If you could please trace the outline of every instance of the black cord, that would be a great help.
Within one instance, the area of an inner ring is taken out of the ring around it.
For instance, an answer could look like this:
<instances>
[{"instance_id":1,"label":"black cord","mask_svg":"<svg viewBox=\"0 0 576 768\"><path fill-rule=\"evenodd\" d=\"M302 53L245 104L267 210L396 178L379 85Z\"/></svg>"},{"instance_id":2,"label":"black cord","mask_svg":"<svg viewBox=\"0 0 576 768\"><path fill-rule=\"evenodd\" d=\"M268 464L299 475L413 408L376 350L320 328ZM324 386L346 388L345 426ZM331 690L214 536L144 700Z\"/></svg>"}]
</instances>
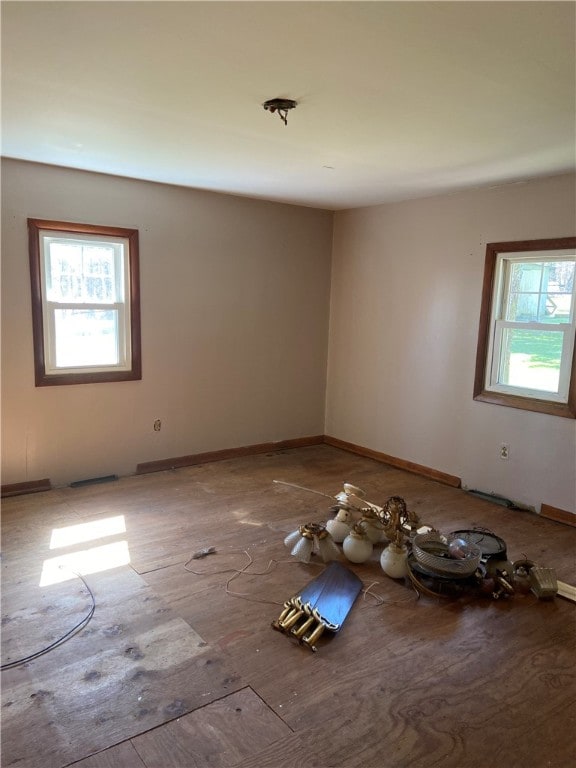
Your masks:
<instances>
[{"instance_id":1,"label":"black cord","mask_svg":"<svg viewBox=\"0 0 576 768\"><path fill-rule=\"evenodd\" d=\"M96 606L96 602L94 594L82 575L74 571L72 571L83 583L90 595L92 604L86 616L71 629L58 639L46 647L36 652L17 660L5 663L0 666L0 671L13 668L20 665L35 659L55 649L75 635L89 623L94 614Z\"/></svg>"}]
</instances>

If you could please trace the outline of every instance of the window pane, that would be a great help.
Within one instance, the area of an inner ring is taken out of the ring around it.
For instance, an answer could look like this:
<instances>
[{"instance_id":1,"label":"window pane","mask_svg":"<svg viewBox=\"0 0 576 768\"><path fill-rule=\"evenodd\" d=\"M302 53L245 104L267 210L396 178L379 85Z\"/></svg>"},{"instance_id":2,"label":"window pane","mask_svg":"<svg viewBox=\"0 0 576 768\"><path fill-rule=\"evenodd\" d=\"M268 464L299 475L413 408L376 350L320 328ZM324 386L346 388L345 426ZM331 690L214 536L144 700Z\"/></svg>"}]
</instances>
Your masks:
<instances>
[{"instance_id":1,"label":"window pane","mask_svg":"<svg viewBox=\"0 0 576 768\"><path fill-rule=\"evenodd\" d=\"M503 319L516 322L531 322L548 323L571 322L572 294L574 282L575 261L547 262L528 262L513 262L510 267L510 275L509 292Z\"/></svg>"},{"instance_id":2,"label":"window pane","mask_svg":"<svg viewBox=\"0 0 576 768\"><path fill-rule=\"evenodd\" d=\"M557 323L570 323L572 310L572 294L564 293L547 293L546 315L544 322Z\"/></svg>"},{"instance_id":3,"label":"window pane","mask_svg":"<svg viewBox=\"0 0 576 768\"><path fill-rule=\"evenodd\" d=\"M114 248L98 246L83 246L83 264L84 294L88 302L102 302L113 303L117 300L115 288L115 269Z\"/></svg>"},{"instance_id":4,"label":"window pane","mask_svg":"<svg viewBox=\"0 0 576 768\"><path fill-rule=\"evenodd\" d=\"M507 311L504 319L517 322L539 322L539 317L541 313L539 309L539 303L542 297L537 293L511 293L509 295Z\"/></svg>"},{"instance_id":5,"label":"window pane","mask_svg":"<svg viewBox=\"0 0 576 768\"><path fill-rule=\"evenodd\" d=\"M119 357L117 340L118 326L118 310L97 310L55 309L56 340L55 361L56 367L75 367L109 365L119 365Z\"/></svg>"},{"instance_id":6,"label":"window pane","mask_svg":"<svg viewBox=\"0 0 576 768\"><path fill-rule=\"evenodd\" d=\"M560 369L563 339L563 333L559 331L546 331L509 328L503 330L501 353L499 384L520 387L547 392L557 393L559 387Z\"/></svg>"},{"instance_id":7,"label":"window pane","mask_svg":"<svg viewBox=\"0 0 576 768\"><path fill-rule=\"evenodd\" d=\"M80 301L81 294L82 249L80 245L61 243L50 243L49 250L47 284L48 299L55 302L64 301Z\"/></svg>"},{"instance_id":8,"label":"window pane","mask_svg":"<svg viewBox=\"0 0 576 768\"><path fill-rule=\"evenodd\" d=\"M65 243L53 240L48 243L48 282L47 291L48 299L53 302L98 303L113 303L124 300L122 296L117 296L117 285L122 273L121 266L117 277L116 268L115 249L113 245L81 243Z\"/></svg>"}]
</instances>

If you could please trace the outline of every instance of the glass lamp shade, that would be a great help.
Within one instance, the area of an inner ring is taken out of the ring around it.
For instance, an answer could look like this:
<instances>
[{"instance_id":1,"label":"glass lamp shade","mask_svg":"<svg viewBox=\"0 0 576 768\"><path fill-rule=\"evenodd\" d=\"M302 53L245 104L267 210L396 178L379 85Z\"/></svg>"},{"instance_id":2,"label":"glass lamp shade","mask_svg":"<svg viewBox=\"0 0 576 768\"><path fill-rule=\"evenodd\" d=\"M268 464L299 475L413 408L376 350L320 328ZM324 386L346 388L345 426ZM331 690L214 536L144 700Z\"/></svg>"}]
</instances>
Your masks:
<instances>
[{"instance_id":1,"label":"glass lamp shade","mask_svg":"<svg viewBox=\"0 0 576 768\"><path fill-rule=\"evenodd\" d=\"M328 562L340 558L340 551L323 523L306 523L287 535L284 540L284 544L291 550L291 555L305 563L309 563L313 553L319 553L324 562Z\"/></svg>"},{"instance_id":2,"label":"glass lamp shade","mask_svg":"<svg viewBox=\"0 0 576 768\"><path fill-rule=\"evenodd\" d=\"M301 536L291 551L291 555L302 562L309 563L310 561L314 545L314 541L312 538L308 538Z\"/></svg>"},{"instance_id":3,"label":"glass lamp shade","mask_svg":"<svg viewBox=\"0 0 576 768\"><path fill-rule=\"evenodd\" d=\"M318 546L320 556L324 562L328 562L332 560L336 560L340 558L340 551L333 539L331 535L328 534L317 538Z\"/></svg>"},{"instance_id":4,"label":"glass lamp shade","mask_svg":"<svg viewBox=\"0 0 576 768\"><path fill-rule=\"evenodd\" d=\"M284 540L284 545L290 549L298 542L301 537L301 533L298 528L287 535Z\"/></svg>"},{"instance_id":5,"label":"glass lamp shade","mask_svg":"<svg viewBox=\"0 0 576 768\"><path fill-rule=\"evenodd\" d=\"M326 528L335 542L342 543L351 530L350 524L338 518L340 514L334 519L328 520L326 524Z\"/></svg>"},{"instance_id":6,"label":"glass lamp shade","mask_svg":"<svg viewBox=\"0 0 576 768\"><path fill-rule=\"evenodd\" d=\"M399 546L394 543L390 543L383 551L380 558L381 567L385 574L392 578L399 579L404 577L408 574L407 559L407 548L405 545Z\"/></svg>"},{"instance_id":7,"label":"glass lamp shade","mask_svg":"<svg viewBox=\"0 0 576 768\"><path fill-rule=\"evenodd\" d=\"M373 544L378 543L384 538L385 538L383 524L378 519L368 518L362 518L361 525L369 539Z\"/></svg>"},{"instance_id":8,"label":"glass lamp shade","mask_svg":"<svg viewBox=\"0 0 576 768\"><path fill-rule=\"evenodd\" d=\"M365 534L352 530L348 536L344 539L343 546L343 553L350 562L358 563L362 563L369 559L373 551L373 544Z\"/></svg>"}]
</instances>

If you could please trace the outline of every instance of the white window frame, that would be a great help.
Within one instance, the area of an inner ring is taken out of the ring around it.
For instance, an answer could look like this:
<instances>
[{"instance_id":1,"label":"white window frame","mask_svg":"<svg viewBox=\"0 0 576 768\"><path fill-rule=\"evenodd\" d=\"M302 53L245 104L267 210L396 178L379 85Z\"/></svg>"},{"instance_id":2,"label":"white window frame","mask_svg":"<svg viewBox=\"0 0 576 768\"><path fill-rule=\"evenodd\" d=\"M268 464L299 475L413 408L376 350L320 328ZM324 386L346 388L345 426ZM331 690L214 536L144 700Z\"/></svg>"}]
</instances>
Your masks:
<instances>
[{"instance_id":1,"label":"white window frame","mask_svg":"<svg viewBox=\"0 0 576 768\"><path fill-rule=\"evenodd\" d=\"M141 378L138 249L138 231L130 229L29 219L30 248L36 385L69 384L132 380ZM71 300L53 300L50 295L49 272L50 246L54 243L113 245L115 265L115 300L94 302ZM75 366L56 365L56 312L63 309L100 310L112 310L116 312L116 342L118 358L116 363Z\"/></svg>"},{"instance_id":2,"label":"white window frame","mask_svg":"<svg viewBox=\"0 0 576 768\"><path fill-rule=\"evenodd\" d=\"M572 293L571 314L568 322L555 324L504 320L511 267L516 262L556 262L564 260L574 260L576 252L576 238L558 238L553 240L542 240L487 244L484 282L477 354L474 399L498 405L502 405L572 418L576 418L576 284ZM502 341L506 330L511 328L551 331L563 333L563 338L558 392L551 392L502 383L500 374L502 362Z\"/></svg>"},{"instance_id":3,"label":"white window frame","mask_svg":"<svg viewBox=\"0 0 576 768\"><path fill-rule=\"evenodd\" d=\"M574 261L575 252L566 249L561 251L548 251L516 253L512 255L503 252L497 255L494 292L492 300L492 307L485 388L489 391L498 392L564 403L568 403L572 355L574 350L576 319L574 308L576 301L576 283L572 291L571 315L569 322L560 324L539 323L527 321L510 321L504 319L506 304L509 294L510 273L512 264L531 262L540 263L547 262ZM502 351L502 341L506 329L518 329L563 333L563 339L558 393L501 383Z\"/></svg>"}]
</instances>

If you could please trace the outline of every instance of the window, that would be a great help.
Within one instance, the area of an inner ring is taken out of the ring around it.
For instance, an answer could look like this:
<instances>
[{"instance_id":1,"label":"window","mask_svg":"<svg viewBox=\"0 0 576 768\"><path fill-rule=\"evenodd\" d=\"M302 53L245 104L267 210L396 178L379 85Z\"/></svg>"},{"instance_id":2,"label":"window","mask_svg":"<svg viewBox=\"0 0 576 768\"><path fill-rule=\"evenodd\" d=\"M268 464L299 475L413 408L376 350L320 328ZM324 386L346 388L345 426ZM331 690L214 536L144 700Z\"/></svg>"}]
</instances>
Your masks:
<instances>
[{"instance_id":1,"label":"window","mask_svg":"<svg viewBox=\"0 0 576 768\"><path fill-rule=\"evenodd\" d=\"M34 346L36 386L133 380L141 378L138 244L138 230L29 219L28 224L29 234Z\"/></svg>"},{"instance_id":2,"label":"window","mask_svg":"<svg viewBox=\"0 0 576 768\"><path fill-rule=\"evenodd\" d=\"M576 418L576 358L575 351L576 307L576 238L487 244L477 357L474 398L481 401L572 418Z\"/></svg>"}]
</instances>

